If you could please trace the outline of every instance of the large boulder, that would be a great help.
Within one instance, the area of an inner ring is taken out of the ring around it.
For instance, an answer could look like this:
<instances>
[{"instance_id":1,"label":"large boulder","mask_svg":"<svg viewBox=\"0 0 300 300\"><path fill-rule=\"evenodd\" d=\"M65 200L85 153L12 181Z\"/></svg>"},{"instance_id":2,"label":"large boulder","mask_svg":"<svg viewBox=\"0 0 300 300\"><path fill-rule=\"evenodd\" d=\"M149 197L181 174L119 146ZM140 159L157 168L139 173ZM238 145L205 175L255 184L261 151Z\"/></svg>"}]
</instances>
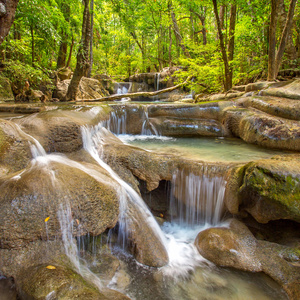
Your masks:
<instances>
[{"instance_id":1,"label":"large boulder","mask_svg":"<svg viewBox=\"0 0 300 300\"><path fill-rule=\"evenodd\" d=\"M286 83L282 86L272 86L268 89L264 90L262 93L262 95L272 96L300 100L300 79L297 79L291 82L284 82Z\"/></svg>"},{"instance_id":2,"label":"large boulder","mask_svg":"<svg viewBox=\"0 0 300 300\"><path fill-rule=\"evenodd\" d=\"M99 81L99 80L91 78L83 77L80 82L75 100L90 99L95 99L100 98L106 96L110 95L109 94L102 85ZM56 89L54 92L54 97L59 99L60 101L64 101L66 96L69 85L71 81L71 79L65 79L67 80L59 81L57 84Z\"/></svg>"},{"instance_id":3,"label":"large boulder","mask_svg":"<svg viewBox=\"0 0 300 300\"><path fill-rule=\"evenodd\" d=\"M29 143L30 139L20 130L18 128L13 122L6 120L0 120L0 175L5 175L19 171L26 167L29 163L32 157Z\"/></svg>"},{"instance_id":4,"label":"large boulder","mask_svg":"<svg viewBox=\"0 0 300 300\"><path fill-rule=\"evenodd\" d=\"M240 104L247 107L252 107L259 110L269 114L275 116L292 120L296 120L300 121L300 101L296 100L286 99L288 98L282 98L267 96L254 96L252 97L248 97L240 98L238 102Z\"/></svg>"},{"instance_id":5,"label":"large boulder","mask_svg":"<svg viewBox=\"0 0 300 300\"><path fill-rule=\"evenodd\" d=\"M82 149L83 144L82 140L81 127L85 125L96 125L103 118L105 118L106 114L105 110L100 107L89 108L82 108L79 110L72 106L68 109L64 110L56 109L49 111L42 112L34 117L30 116L16 121L30 134L38 140L47 152L57 152L68 153Z\"/></svg>"},{"instance_id":6,"label":"large boulder","mask_svg":"<svg viewBox=\"0 0 300 300\"><path fill-rule=\"evenodd\" d=\"M12 90L10 81L7 78L0 76L0 102L3 101L14 101L14 96Z\"/></svg>"},{"instance_id":7,"label":"large boulder","mask_svg":"<svg viewBox=\"0 0 300 300\"><path fill-rule=\"evenodd\" d=\"M199 233L195 241L195 244L200 254L205 258L220 266L231 267L245 271L258 272L265 272L282 286L289 296L291 300L299 299L300 295L300 269L290 264L281 254L283 247L269 242L256 240L256 239L244 224L236 220L232 220L229 225L229 229L224 227L207 229Z\"/></svg>"},{"instance_id":8,"label":"large boulder","mask_svg":"<svg viewBox=\"0 0 300 300\"><path fill-rule=\"evenodd\" d=\"M62 157L48 158L44 156L33 162L28 168L13 176L1 177L0 184L2 192L0 198L1 206L0 217L2 221L0 225L0 248L18 248L26 246L29 242L41 239L45 240L59 238L69 225L74 235L99 235L107 229L114 227L118 220L119 208L119 198L115 190L115 184L109 176L100 168L86 164L77 164Z\"/></svg>"},{"instance_id":9,"label":"large boulder","mask_svg":"<svg viewBox=\"0 0 300 300\"><path fill-rule=\"evenodd\" d=\"M236 167L230 170L228 176L228 181L225 196L225 203L228 210L234 214L239 214L245 212L250 213L259 223L266 223L272 220L287 219L300 222L300 155L288 155L276 156L270 159L265 159L250 163L244 166Z\"/></svg>"},{"instance_id":10,"label":"large boulder","mask_svg":"<svg viewBox=\"0 0 300 300\"><path fill-rule=\"evenodd\" d=\"M273 116L270 115L252 108L241 108L229 108L224 110L224 122L229 130L235 135L239 137L248 143L255 144L269 148L275 148L285 150L289 150L300 151L300 122Z\"/></svg>"}]
</instances>

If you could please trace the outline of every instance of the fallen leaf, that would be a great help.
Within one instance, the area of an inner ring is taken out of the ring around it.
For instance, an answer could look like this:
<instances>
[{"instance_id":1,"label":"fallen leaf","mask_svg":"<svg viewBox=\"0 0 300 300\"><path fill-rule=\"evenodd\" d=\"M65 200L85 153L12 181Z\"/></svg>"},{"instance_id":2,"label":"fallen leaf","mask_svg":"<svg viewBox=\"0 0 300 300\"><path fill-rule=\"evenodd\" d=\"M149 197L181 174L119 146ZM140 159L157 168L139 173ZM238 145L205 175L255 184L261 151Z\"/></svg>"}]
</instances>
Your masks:
<instances>
[{"instance_id":1,"label":"fallen leaf","mask_svg":"<svg viewBox=\"0 0 300 300\"><path fill-rule=\"evenodd\" d=\"M76 219L77 225L81 224L80 223L78 219Z\"/></svg>"},{"instance_id":2,"label":"fallen leaf","mask_svg":"<svg viewBox=\"0 0 300 300\"><path fill-rule=\"evenodd\" d=\"M56 269L56 267L51 265L49 265L45 268L52 270Z\"/></svg>"},{"instance_id":3,"label":"fallen leaf","mask_svg":"<svg viewBox=\"0 0 300 300\"><path fill-rule=\"evenodd\" d=\"M50 218L51 217L47 217L45 220L45 222L48 222Z\"/></svg>"}]
</instances>

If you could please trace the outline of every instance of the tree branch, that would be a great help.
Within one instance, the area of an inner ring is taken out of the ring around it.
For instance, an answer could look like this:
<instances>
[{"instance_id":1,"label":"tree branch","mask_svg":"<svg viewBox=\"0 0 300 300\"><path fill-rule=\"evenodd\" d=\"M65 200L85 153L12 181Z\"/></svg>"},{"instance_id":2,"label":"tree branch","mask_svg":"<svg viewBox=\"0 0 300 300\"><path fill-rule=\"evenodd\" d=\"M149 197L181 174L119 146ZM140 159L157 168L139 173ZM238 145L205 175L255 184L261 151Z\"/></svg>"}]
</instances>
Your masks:
<instances>
[{"instance_id":1,"label":"tree branch","mask_svg":"<svg viewBox=\"0 0 300 300\"><path fill-rule=\"evenodd\" d=\"M156 96L165 93L170 92L179 88L186 84L186 83L192 79L192 76L189 76L184 82L172 87L157 91L153 92L139 92L135 93L119 94L109 96L95 99L87 99L79 100L79 102L83 101L84 102L97 102L112 101L124 98L128 98L147 97Z\"/></svg>"}]
</instances>

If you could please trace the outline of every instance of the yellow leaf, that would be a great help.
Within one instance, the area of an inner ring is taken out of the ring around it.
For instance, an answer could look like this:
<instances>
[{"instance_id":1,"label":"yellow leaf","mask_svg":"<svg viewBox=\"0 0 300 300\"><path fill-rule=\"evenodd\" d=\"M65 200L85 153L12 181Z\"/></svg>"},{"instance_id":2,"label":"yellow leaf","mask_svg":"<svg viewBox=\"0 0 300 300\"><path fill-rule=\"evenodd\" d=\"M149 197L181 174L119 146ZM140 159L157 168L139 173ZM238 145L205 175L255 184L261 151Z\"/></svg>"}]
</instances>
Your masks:
<instances>
[{"instance_id":1,"label":"yellow leaf","mask_svg":"<svg viewBox=\"0 0 300 300\"><path fill-rule=\"evenodd\" d=\"M45 268L52 270L56 269L56 267L51 265L49 265Z\"/></svg>"},{"instance_id":2,"label":"yellow leaf","mask_svg":"<svg viewBox=\"0 0 300 300\"><path fill-rule=\"evenodd\" d=\"M78 219L76 219L77 225L81 224L80 223Z\"/></svg>"},{"instance_id":3,"label":"yellow leaf","mask_svg":"<svg viewBox=\"0 0 300 300\"><path fill-rule=\"evenodd\" d=\"M45 220L45 222L48 222L50 218L51 217L47 217Z\"/></svg>"}]
</instances>

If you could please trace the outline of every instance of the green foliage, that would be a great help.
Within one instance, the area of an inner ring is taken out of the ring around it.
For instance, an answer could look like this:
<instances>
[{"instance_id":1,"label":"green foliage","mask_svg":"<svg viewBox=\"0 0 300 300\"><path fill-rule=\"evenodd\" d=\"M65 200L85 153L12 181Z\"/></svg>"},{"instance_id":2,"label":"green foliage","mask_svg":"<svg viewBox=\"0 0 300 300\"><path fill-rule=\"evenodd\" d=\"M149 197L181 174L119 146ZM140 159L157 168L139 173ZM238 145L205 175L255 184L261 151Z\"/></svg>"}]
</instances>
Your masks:
<instances>
[{"instance_id":1,"label":"green foliage","mask_svg":"<svg viewBox=\"0 0 300 300\"><path fill-rule=\"evenodd\" d=\"M53 89L54 87L52 80L43 71L38 68L23 63L19 61L11 61L13 60L5 62L5 68L2 72L4 76L8 78L16 87L24 87L27 80L31 87L35 89L39 88L42 85L47 87L47 89Z\"/></svg>"}]
</instances>

